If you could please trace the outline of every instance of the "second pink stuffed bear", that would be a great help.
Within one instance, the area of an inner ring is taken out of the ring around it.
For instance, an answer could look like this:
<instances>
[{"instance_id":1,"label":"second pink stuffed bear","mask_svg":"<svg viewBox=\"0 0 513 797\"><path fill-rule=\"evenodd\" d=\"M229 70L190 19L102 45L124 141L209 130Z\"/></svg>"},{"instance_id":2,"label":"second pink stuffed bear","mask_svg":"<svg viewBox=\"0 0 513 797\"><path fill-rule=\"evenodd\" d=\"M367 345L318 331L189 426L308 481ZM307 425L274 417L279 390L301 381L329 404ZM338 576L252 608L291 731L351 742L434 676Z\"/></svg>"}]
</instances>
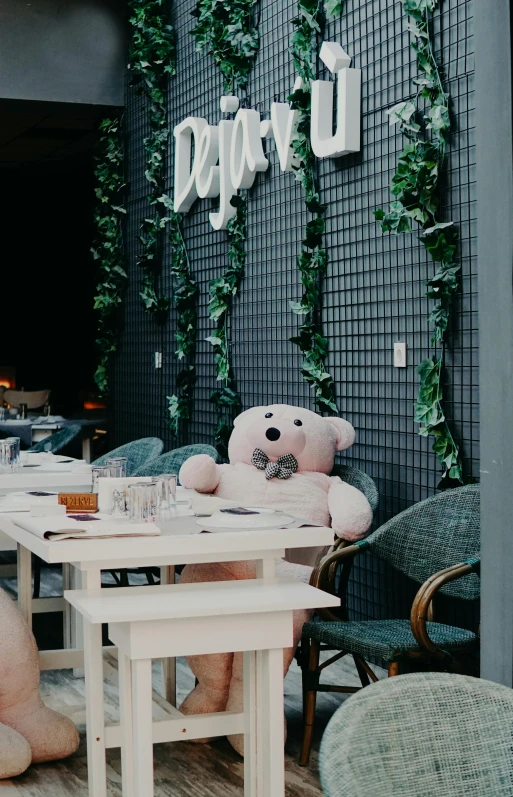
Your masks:
<instances>
[{"instance_id":1,"label":"second pink stuffed bear","mask_svg":"<svg viewBox=\"0 0 513 797\"><path fill-rule=\"evenodd\" d=\"M337 537L356 541L365 535L372 523L372 511L366 498L360 491L330 474L333 468L335 453L349 447L354 441L354 429L347 421L337 418L324 418L309 410L285 405L272 405L248 410L237 417L229 443L229 465L218 465L207 455L193 456L185 462L180 471L180 482L184 487L236 501L242 505L276 508L321 525L331 525ZM188 657L188 662L199 683L180 707L185 714L197 714L242 709L242 654L214 654ZM181 583L202 582L255 578L254 562L230 562L219 564L203 564L187 565L182 573ZM323 549L309 549L293 551L276 568L280 576L287 575L308 582L311 570ZM284 675L288 670L301 635L302 626L311 616L312 612L300 611L294 615L294 646L284 652ZM231 744L238 752L243 753L243 736L230 737Z\"/></svg>"}]
</instances>

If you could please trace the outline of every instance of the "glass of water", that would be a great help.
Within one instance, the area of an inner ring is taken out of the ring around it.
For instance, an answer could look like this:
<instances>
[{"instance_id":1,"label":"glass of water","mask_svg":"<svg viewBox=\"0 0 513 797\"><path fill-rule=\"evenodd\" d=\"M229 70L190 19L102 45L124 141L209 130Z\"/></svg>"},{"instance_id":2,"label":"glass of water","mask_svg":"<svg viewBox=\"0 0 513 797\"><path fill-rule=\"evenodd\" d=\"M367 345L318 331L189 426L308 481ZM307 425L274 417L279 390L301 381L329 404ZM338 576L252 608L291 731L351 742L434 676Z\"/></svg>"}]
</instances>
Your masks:
<instances>
[{"instance_id":1,"label":"glass of water","mask_svg":"<svg viewBox=\"0 0 513 797\"><path fill-rule=\"evenodd\" d=\"M21 451L20 444L21 442L19 437L9 437L5 440L11 443L13 449L14 465L14 469L18 469L21 465Z\"/></svg>"},{"instance_id":2,"label":"glass of water","mask_svg":"<svg viewBox=\"0 0 513 797\"><path fill-rule=\"evenodd\" d=\"M125 478L127 475L127 466L128 460L124 457L117 457L113 458L109 458L106 462L105 465L110 468L110 476L112 477Z\"/></svg>"},{"instance_id":3,"label":"glass of water","mask_svg":"<svg viewBox=\"0 0 513 797\"><path fill-rule=\"evenodd\" d=\"M15 469L15 462L16 458L15 447L11 441L5 439L0 441L0 472L5 473L12 473Z\"/></svg>"},{"instance_id":4,"label":"glass of water","mask_svg":"<svg viewBox=\"0 0 513 797\"><path fill-rule=\"evenodd\" d=\"M167 520L176 516L176 492L178 479L177 474L160 474L154 479L158 486L159 498L158 518L162 520Z\"/></svg>"},{"instance_id":5,"label":"glass of water","mask_svg":"<svg viewBox=\"0 0 513 797\"><path fill-rule=\"evenodd\" d=\"M91 468L92 476L92 493L99 493L98 482L99 478L111 477L111 471L110 466L104 465L102 466L94 466Z\"/></svg>"},{"instance_id":6,"label":"glass of water","mask_svg":"<svg viewBox=\"0 0 513 797\"><path fill-rule=\"evenodd\" d=\"M155 482L144 482L129 485L128 490L128 495L129 515L131 523L148 523L155 522L157 517L159 506L159 485Z\"/></svg>"}]
</instances>

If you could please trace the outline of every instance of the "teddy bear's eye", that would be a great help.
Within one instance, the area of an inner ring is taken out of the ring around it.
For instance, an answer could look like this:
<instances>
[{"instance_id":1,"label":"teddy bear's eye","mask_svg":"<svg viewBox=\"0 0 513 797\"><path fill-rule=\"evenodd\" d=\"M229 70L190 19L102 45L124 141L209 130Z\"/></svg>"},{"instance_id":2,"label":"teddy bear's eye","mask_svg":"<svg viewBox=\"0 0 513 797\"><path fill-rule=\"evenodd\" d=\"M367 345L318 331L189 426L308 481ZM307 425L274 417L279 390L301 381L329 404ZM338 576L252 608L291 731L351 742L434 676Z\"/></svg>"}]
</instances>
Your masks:
<instances>
[{"instance_id":1,"label":"teddy bear's eye","mask_svg":"<svg viewBox=\"0 0 513 797\"><path fill-rule=\"evenodd\" d=\"M271 413L266 413L265 416L265 418L269 418L273 417L273 414Z\"/></svg>"},{"instance_id":2,"label":"teddy bear's eye","mask_svg":"<svg viewBox=\"0 0 513 797\"><path fill-rule=\"evenodd\" d=\"M302 426L302 421L298 419L296 419L295 421L294 419L294 424L297 426Z\"/></svg>"}]
</instances>

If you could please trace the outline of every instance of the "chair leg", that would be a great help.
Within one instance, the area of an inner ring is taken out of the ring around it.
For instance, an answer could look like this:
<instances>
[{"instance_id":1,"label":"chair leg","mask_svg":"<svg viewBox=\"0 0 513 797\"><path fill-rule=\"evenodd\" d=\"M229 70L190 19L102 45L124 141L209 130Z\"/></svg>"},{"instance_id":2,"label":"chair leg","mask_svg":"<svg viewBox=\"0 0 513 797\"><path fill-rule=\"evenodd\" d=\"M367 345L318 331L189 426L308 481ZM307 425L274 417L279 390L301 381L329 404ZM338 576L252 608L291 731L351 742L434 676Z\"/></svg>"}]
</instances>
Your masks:
<instances>
[{"instance_id":1,"label":"chair leg","mask_svg":"<svg viewBox=\"0 0 513 797\"><path fill-rule=\"evenodd\" d=\"M309 642L309 650L308 663L303 660L303 688L304 710L304 722L302 743L299 760L299 766L308 766L312 741L315 716L317 691L316 682L320 656L320 646L318 642L311 639Z\"/></svg>"},{"instance_id":2,"label":"chair leg","mask_svg":"<svg viewBox=\"0 0 513 797\"><path fill-rule=\"evenodd\" d=\"M361 657L357 654L353 654L353 658L362 686L362 688L367 686L370 684L370 680L368 674L365 669L361 662Z\"/></svg>"},{"instance_id":3,"label":"chair leg","mask_svg":"<svg viewBox=\"0 0 513 797\"><path fill-rule=\"evenodd\" d=\"M400 674L400 665L398 661L393 661L388 663L388 677L392 677L396 676Z\"/></svg>"}]
</instances>

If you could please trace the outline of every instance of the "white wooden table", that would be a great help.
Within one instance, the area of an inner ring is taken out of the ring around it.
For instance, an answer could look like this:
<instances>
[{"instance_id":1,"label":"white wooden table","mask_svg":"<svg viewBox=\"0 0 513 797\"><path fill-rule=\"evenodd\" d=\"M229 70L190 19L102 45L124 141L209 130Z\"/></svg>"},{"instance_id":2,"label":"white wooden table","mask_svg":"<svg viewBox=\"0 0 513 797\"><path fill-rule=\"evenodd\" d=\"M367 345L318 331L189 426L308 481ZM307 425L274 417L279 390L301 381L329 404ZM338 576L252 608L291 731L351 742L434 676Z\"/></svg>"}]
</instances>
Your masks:
<instances>
[{"instance_id":1,"label":"white wooden table","mask_svg":"<svg viewBox=\"0 0 513 797\"><path fill-rule=\"evenodd\" d=\"M162 587L174 580L174 566L180 564L250 560L255 561L257 577L267 584L275 583L276 559L285 557L285 549L330 546L333 542L333 530L326 527L304 527L267 531L245 531L214 533L199 533L195 516L180 516L162 525L162 534L156 537L49 541L40 538L16 525L16 515L0 515L0 530L18 543L19 589L19 603L21 611L30 623L32 610L32 593L31 552L49 563L71 564L80 573L80 579L73 585L94 595L101 587L101 571L124 568L159 566L161 570ZM119 747L121 742L120 726L104 727L103 698L100 709L94 709L99 705L98 694L96 699L88 698L89 711L87 719L88 754L96 760L105 760L105 747ZM100 624L89 624L87 646L88 653L89 689L103 690L102 628ZM41 669L80 668L84 665L83 645L74 649L39 652ZM166 715L176 716L174 669L171 665L166 676L166 701L160 700L160 710ZM98 785L90 793L90 797L105 797L105 786ZM153 741L172 741L175 736L169 738L156 729ZM177 585L183 591L187 585ZM205 591L207 605L209 594Z\"/></svg>"}]
</instances>

